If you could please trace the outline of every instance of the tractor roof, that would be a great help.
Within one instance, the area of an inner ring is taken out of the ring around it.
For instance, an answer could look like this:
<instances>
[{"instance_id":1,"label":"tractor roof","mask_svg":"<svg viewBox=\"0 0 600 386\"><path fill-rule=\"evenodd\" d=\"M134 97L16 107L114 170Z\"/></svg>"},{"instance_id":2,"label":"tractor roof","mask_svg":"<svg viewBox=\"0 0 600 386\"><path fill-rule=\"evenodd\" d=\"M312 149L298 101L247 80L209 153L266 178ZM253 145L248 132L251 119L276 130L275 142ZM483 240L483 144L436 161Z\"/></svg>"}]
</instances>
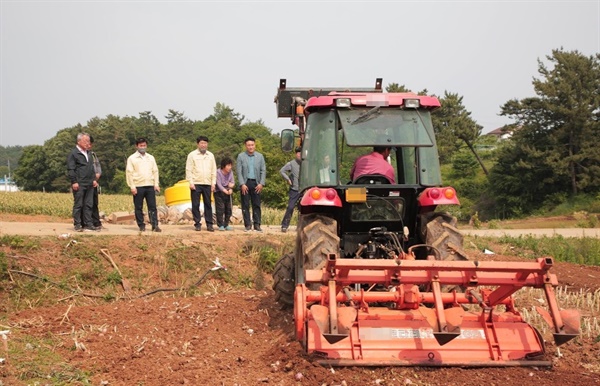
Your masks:
<instances>
[{"instance_id":1,"label":"tractor roof","mask_svg":"<svg viewBox=\"0 0 600 386\"><path fill-rule=\"evenodd\" d=\"M419 99L421 108L431 109L435 109L441 106L439 101L436 97L419 95L412 93L374 93L352 92L331 92L327 95L311 97L306 104L305 109L310 111L311 109L325 107L331 107L336 106L336 100L342 98L346 98L351 100L351 105L356 106L367 106L371 107L376 106L403 106L406 99Z\"/></svg>"}]
</instances>

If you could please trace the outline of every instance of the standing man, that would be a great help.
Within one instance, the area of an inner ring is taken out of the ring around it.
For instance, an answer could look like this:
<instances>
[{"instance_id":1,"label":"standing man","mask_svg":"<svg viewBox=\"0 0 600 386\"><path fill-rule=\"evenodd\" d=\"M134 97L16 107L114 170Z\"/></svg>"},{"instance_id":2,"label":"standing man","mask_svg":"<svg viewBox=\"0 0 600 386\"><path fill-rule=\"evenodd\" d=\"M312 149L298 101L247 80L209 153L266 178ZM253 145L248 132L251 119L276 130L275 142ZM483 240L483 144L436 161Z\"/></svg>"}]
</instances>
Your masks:
<instances>
[{"instance_id":1,"label":"standing man","mask_svg":"<svg viewBox=\"0 0 600 386\"><path fill-rule=\"evenodd\" d=\"M251 231L253 225L255 231L262 232L261 226L261 192L265 184L266 176L266 166L264 156L255 150L255 138L249 137L244 140L246 151L238 155L236 164L238 183L240 184L242 211L245 228L246 233ZM252 221L250 217L250 203L252 206Z\"/></svg>"},{"instance_id":2,"label":"standing man","mask_svg":"<svg viewBox=\"0 0 600 386\"><path fill-rule=\"evenodd\" d=\"M74 223L74 230L80 232L84 230L84 224L86 232L96 230L92 223L93 189L95 181L95 174L93 161L91 156L88 151L90 144L90 138L88 134L80 132L77 136L77 145L67 157L67 171L71 184L74 200L72 215Z\"/></svg>"},{"instance_id":3,"label":"standing man","mask_svg":"<svg viewBox=\"0 0 600 386\"><path fill-rule=\"evenodd\" d=\"M213 153L207 150L209 139L205 136L199 136L197 139L197 149L189 153L186 162L186 179L190 184L192 207L192 213L196 231L201 231L201 219L199 207L201 195L204 205L204 216L207 229L210 232L214 232L213 223L213 217L211 203L211 194L215 191L216 177L216 162Z\"/></svg>"},{"instance_id":4,"label":"standing man","mask_svg":"<svg viewBox=\"0 0 600 386\"><path fill-rule=\"evenodd\" d=\"M301 148L299 147L295 149L296 153L295 159L287 163L280 169L280 173L290 186L288 194L288 204L281 226L281 232L285 233L288 229L294 209L300 196L299 190L299 177L301 161Z\"/></svg>"},{"instance_id":5,"label":"standing man","mask_svg":"<svg viewBox=\"0 0 600 386\"><path fill-rule=\"evenodd\" d=\"M135 218L140 231L145 231L145 226L143 212L143 203L145 198L148 210L148 215L152 228L152 232L162 232L158 224L158 220L156 202L156 192L160 192L159 181L159 171L154 157L146 152L147 148L147 140L141 137L136 140L136 152L128 157L126 168L126 180L133 196L133 200L135 209Z\"/></svg>"},{"instance_id":6,"label":"standing man","mask_svg":"<svg viewBox=\"0 0 600 386\"><path fill-rule=\"evenodd\" d=\"M101 165L96 153L92 151L94 140L90 134L89 139L89 144L88 153L91 155L94 167L95 175L95 179L93 185L93 195L92 218L92 225L99 231L103 228L102 224L100 220L99 211L99 191L98 189L99 185L98 181L101 176L102 172Z\"/></svg>"}]
</instances>

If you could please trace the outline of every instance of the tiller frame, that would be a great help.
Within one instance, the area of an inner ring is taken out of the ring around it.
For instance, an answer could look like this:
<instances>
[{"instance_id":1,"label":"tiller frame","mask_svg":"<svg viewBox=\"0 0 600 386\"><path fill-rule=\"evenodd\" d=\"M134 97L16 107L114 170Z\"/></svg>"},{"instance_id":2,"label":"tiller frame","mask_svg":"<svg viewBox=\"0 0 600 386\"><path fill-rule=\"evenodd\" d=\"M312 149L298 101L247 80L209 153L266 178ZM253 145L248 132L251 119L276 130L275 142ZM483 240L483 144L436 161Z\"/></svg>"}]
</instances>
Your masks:
<instances>
[{"instance_id":1,"label":"tiller frame","mask_svg":"<svg viewBox=\"0 0 600 386\"><path fill-rule=\"evenodd\" d=\"M525 321L515 307L512 295L523 287L544 288L549 311L536 307L544 320L551 326L556 345L560 345L578 336L580 328L580 318L578 310L559 310L554 290L558 283L556 275L548 272L553 265L552 257L543 257L531 262L454 261L395 259L342 259L330 253L322 269L305 270L305 282L296 286L294 308L297 340L301 341L306 352L314 355L320 364L338 366L388 366L551 366L551 362L544 358L545 350L543 338L539 332ZM481 311L465 311L466 304L478 304ZM460 291L442 292L448 286L461 287Z\"/></svg>"}]
</instances>

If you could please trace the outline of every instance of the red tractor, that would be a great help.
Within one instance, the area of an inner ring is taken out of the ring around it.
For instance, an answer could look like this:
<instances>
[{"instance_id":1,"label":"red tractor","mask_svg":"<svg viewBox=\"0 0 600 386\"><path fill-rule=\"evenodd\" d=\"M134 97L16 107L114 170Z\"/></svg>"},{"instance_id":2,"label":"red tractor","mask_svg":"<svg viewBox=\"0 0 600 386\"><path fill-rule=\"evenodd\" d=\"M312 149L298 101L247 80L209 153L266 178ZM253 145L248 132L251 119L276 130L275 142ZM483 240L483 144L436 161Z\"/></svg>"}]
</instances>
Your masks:
<instances>
[{"instance_id":1,"label":"red tractor","mask_svg":"<svg viewBox=\"0 0 600 386\"><path fill-rule=\"evenodd\" d=\"M558 283L555 275L548 272L554 262L548 256L533 263L498 263L469 261L462 248L462 237L456 227L456 220L447 213L435 211L439 205L459 205L454 188L442 185L438 155L431 114L440 104L437 98L409 93L382 93L380 78L373 89L349 89L287 88L283 78L275 100L279 117L289 117L298 129L281 131L282 148L289 152L299 144L302 150L299 214L295 252L282 257L275 267L273 288L280 304L293 306L297 337L308 354L315 354L321 363L331 365L503 366L508 365L550 365L544 358L544 343L537 330L525 322L514 306L512 294L524 286L544 288L550 311L539 310L553 328L556 342L563 343L578 335L580 314L573 310L559 310L553 290ZM381 148L387 149L385 154L393 172L376 170L364 175L352 175L354 159Z\"/></svg>"}]
</instances>

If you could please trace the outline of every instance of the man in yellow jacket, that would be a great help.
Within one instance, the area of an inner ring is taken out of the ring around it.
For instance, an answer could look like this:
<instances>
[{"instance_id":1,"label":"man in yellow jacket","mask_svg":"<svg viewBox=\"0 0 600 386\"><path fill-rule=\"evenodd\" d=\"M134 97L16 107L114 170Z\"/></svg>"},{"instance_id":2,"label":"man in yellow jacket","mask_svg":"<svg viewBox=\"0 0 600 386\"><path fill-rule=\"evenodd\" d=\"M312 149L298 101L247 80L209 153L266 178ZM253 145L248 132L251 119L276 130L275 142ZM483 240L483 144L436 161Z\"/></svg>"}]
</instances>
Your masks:
<instances>
[{"instance_id":1,"label":"man in yellow jacket","mask_svg":"<svg viewBox=\"0 0 600 386\"><path fill-rule=\"evenodd\" d=\"M136 143L137 152L128 157L126 169L126 180L133 196L133 200L135 209L135 218L140 231L145 231L145 226L143 212L143 202L145 198L148 209L148 215L152 228L152 232L161 232L158 222L156 203L156 192L160 192L159 181L159 171L154 157L146 152L147 148L147 140L144 138L137 138Z\"/></svg>"},{"instance_id":2,"label":"man in yellow jacket","mask_svg":"<svg viewBox=\"0 0 600 386\"><path fill-rule=\"evenodd\" d=\"M190 184L193 220L196 231L201 231L201 219L199 207L201 195L204 205L204 215L206 227L209 232L214 232L213 221L213 216L211 204L211 195L215 190L217 166L213 153L207 150L209 139L205 136L199 136L196 141L197 143L197 149L189 153L186 163L186 179Z\"/></svg>"}]
</instances>

